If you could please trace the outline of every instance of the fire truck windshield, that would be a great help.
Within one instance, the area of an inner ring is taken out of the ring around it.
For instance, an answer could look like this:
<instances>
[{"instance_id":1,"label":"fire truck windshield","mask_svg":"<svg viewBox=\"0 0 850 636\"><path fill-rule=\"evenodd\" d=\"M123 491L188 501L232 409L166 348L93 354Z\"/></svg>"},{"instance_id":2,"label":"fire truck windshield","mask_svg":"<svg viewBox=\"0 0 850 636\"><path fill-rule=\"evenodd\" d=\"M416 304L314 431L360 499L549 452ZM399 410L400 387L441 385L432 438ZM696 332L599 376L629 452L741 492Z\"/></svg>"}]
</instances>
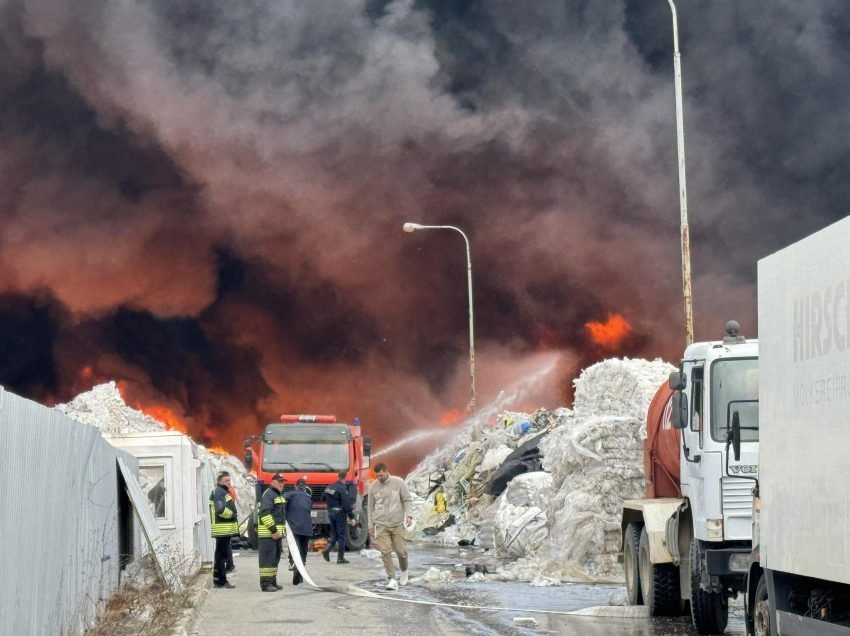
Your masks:
<instances>
[{"instance_id":1,"label":"fire truck windshield","mask_svg":"<svg viewBox=\"0 0 850 636\"><path fill-rule=\"evenodd\" d=\"M349 455L347 443L333 442L269 441L264 443L263 452L262 470L267 472L280 471L336 472L349 469Z\"/></svg>"}]
</instances>

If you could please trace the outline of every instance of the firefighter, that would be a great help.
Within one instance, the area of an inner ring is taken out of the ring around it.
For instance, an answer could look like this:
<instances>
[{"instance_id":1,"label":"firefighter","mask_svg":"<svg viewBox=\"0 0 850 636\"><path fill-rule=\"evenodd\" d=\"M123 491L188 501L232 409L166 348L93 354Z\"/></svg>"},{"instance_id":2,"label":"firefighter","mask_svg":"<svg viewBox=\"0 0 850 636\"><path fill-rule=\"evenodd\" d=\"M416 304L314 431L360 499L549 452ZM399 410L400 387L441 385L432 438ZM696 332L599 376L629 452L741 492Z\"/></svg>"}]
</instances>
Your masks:
<instances>
[{"instance_id":1,"label":"firefighter","mask_svg":"<svg viewBox=\"0 0 850 636\"><path fill-rule=\"evenodd\" d=\"M342 470L338 472L338 481L326 488L322 496L323 500L327 502L331 533L330 542L322 551L323 559L330 561L329 555L336 544L338 551L337 564L344 564L350 563L344 556L346 541L346 518L350 524L354 524L354 516L347 492L347 486L344 482L348 471Z\"/></svg>"},{"instance_id":2,"label":"firefighter","mask_svg":"<svg viewBox=\"0 0 850 636\"><path fill-rule=\"evenodd\" d=\"M211 521L211 533L216 542L214 560L213 581L216 588L235 588L227 579L226 564L228 560L232 561L231 537L238 536L238 523L236 506L229 491L231 484L231 478L228 472L222 470L217 477L217 487L211 492L209 504Z\"/></svg>"},{"instance_id":3,"label":"firefighter","mask_svg":"<svg viewBox=\"0 0 850 636\"><path fill-rule=\"evenodd\" d=\"M277 582L277 573L282 551L282 539L286 536L285 519L285 499L282 494L284 478L278 472L270 479L270 486L265 491L262 496L258 512L258 524L257 528L260 586L263 592L275 592L283 588Z\"/></svg>"}]
</instances>

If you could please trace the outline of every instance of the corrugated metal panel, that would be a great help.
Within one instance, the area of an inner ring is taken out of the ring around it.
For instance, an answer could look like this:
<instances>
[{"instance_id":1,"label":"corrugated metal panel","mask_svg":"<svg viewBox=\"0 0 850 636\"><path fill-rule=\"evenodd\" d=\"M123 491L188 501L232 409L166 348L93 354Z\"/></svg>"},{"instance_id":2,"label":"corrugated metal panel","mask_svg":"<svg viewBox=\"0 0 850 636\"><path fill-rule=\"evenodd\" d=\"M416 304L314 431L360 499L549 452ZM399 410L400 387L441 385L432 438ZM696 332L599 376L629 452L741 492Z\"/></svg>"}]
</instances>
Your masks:
<instances>
[{"instance_id":1,"label":"corrugated metal panel","mask_svg":"<svg viewBox=\"0 0 850 636\"><path fill-rule=\"evenodd\" d=\"M752 490L755 482L751 480L731 477L722 477L721 482L723 515L724 521L724 537L728 540L750 540L752 536L752 513L753 499Z\"/></svg>"},{"instance_id":2,"label":"corrugated metal panel","mask_svg":"<svg viewBox=\"0 0 850 636\"><path fill-rule=\"evenodd\" d=\"M0 634L79 634L92 625L96 615L119 582L118 495L117 456L121 456L137 471L136 460L105 442L97 429L80 423L55 410L6 392L0 389L0 481L3 485L4 505L0 543L4 548L4 592L0 596Z\"/></svg>"}]
</instances>

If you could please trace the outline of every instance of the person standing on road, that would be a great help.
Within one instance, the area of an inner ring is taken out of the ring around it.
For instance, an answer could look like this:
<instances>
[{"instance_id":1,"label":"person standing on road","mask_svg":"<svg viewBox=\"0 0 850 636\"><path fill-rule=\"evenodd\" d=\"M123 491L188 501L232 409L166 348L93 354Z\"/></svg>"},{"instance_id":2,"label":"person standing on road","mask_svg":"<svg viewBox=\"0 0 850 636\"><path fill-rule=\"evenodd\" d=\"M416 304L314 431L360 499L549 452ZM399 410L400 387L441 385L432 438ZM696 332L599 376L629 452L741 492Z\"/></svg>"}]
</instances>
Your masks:
<instances>
[{"instance_id":1,"label":"person standing on road","mask_svg":"<svg viewBox=\"0 0 850 636\"><path fill-rule=\"evenodd\" d=\"M331 540L322 552L323 557L326 561L330 561L329 555L336 544L338 551L337 564L344 564L351 563L344 557L346 542L346 518L352 525L354 521L354 515L349 498L345 481L347 471L342 470L338 472L338 481L326 488L322 497L327 502L329 519L331 528Z\"/></svg>"},{"instance_id":2,"label":"person standing on road","mask_svg":"<svg viewBox=\"0 0 850 636\"><path fill-rule=\"evenodd\" d=\"M411 496L405 483L401 478L389 474L386 464L378 463L374 469L377 480L370 483L368 494L368 518L370 538L374 539L381 555L388 579L385 589L396 590L399 584L408 585L408 557L405 544L404 525L410 525L413 521L411 509ZM397 583L394 577L393 550L396 554L399 562L400 577Z\"/></svg>"},{"instance_id":3,"label":"person standing on road","mask_svg":"<svg viewBox=\"0 0 850 636\"><path fill-rule=\"evenodd\" d=\"M298 549L302 564L306 564L309 542L313 534L312 513L312 501L311 496L307 491L307 480L302 477L297 480L295 490L287 493L286 498L286 519ZM301 574L295 566L292 554L290 550L289 559L289 569L293 571L292 585L299 585L303 579Z\"/></svg>"},{"instance_id":4,"label":"person standing on road","mask_svg":"<svg viewBox=\"0 0 850 636\"><path fill-rule=\"evenodd\" d=\"M228 560L232 562L231 537L238 536L238 523L236 506L229 492L231 485L231 478L228 472L222 470L217 477L217 484L210 496L209 504L211 523L211 533L216 543L214 558L213 583L216 588L234 588L235 586L228 581L226 567Z\"/></svg>"},{"instance_id":5,"label":"person standing on road","mask_svg":"<svg viewBox=\"0 0 850 636\"><path fill-rule=\"evenodd\" d=\"M282 494L284 478L277 472L271 479L269 486L262 495L257 517L258 521L257 529L260 587L263 592L275 592L283 588L277 582L277 573L282 551L282 540L286 533L285 522L285 500Z\"/></svg>"}]
</instances>

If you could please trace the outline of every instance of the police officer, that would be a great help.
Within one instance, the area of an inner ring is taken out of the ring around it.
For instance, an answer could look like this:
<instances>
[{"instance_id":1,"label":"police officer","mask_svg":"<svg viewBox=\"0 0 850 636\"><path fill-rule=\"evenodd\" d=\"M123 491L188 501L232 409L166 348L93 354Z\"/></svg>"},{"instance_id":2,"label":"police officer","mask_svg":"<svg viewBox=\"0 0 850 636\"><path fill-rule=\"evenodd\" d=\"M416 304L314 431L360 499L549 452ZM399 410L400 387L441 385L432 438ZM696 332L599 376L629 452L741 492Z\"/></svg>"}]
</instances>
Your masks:
<instances>
[{"instance_id":1,"label":"police officer","mask_svg":"<svg viewBox=\"0 0 850 636\"><path fill-rule=\"evenodd\" d=\"M327 504L331 529L331 540L322 552L324 560L330 561L329 555L335 544L338 549L337 563L342 564L350 563L344 557L346 541L346 519L353 523L354 517L345 482L347 471L342 470L337 473L339 478L337 482L327 487L322 497Z\"/></svg>"},{"instance_id":2,"label":"police officer","mask_svg":"<svg viewBox=\"0 0 850 636\"><path fill-rule=\"evenodd\" d=\"M284 481L281 474L277 473L270 479L270 485L262 495L258 513L258 523L257 528L260 586L263 592L275 592L283 588L277 582L277 572L282 550L282 540L286 533L285 522L285 500L282 494Z\"/></svg>"},{"instance_id":3,"label":"police officer","mask_svg":"<svg viewBox=\"0 0 850 636\"><path fill-rule=\"evenodd\" d=\"M210 495L209 505L211 522L211 533L216 543L214 558L213 583L216 588L235 588L227 579L226 564L228 560L232 561L231 537L238 536L238 523L236 506L229 491L231 484L231 478L228 472L222 470L217 477L217 485Z\"/></svg>"}]
</instances>

